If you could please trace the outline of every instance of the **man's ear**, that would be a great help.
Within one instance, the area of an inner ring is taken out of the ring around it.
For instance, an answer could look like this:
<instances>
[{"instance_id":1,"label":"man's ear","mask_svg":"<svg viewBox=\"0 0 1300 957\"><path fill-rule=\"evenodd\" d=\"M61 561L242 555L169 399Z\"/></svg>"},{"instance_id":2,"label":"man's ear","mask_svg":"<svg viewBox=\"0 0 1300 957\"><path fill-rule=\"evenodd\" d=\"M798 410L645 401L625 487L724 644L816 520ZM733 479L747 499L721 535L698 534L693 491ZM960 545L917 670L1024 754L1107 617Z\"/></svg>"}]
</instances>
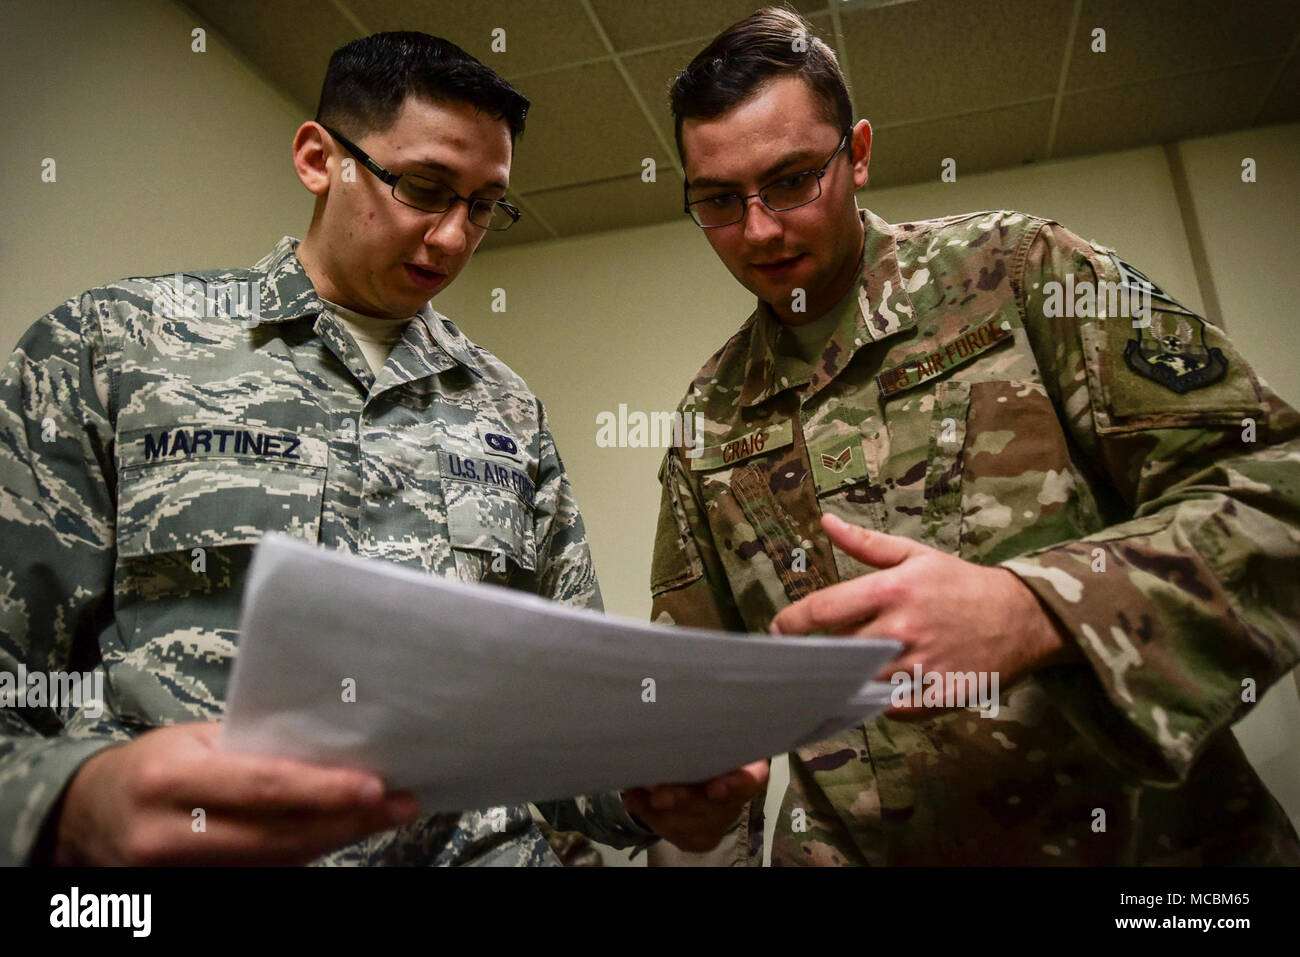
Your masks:
<instances>
[{"instance_id":1,"label":"man's ear","mask_svg":"<svg viewBox=\"0 0 1300 957\"><path fill-rule=\"evenodd\" d=\"M868 169L872 140L872 130L868 120L862 119L854 127L851 134L851 144L854 174L855 189L860 189L866 184L868 177Z\"/></svg>"},{"instance_id":2,"label":"man's ear","mask_svg":"<svg viewBox=\"0 0 1300 957\"><path fill-rule=\"evenodd\" d=\"M321 125L313 121L307 121L300 126L293 141L293 161L296 174L305 187L319 198L323 198L329 191L330 183L329 163L331 158L331 151L328 141L328 136Z\"/></svg>"}]
</instances>

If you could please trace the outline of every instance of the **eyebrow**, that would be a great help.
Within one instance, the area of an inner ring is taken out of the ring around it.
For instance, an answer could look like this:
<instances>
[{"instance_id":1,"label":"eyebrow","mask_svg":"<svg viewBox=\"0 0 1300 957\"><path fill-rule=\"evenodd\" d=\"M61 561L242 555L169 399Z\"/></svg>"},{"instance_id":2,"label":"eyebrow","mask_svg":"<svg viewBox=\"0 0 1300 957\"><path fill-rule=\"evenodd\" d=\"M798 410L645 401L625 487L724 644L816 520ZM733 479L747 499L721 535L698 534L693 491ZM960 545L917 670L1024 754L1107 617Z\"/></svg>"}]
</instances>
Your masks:
<instances>
[{"instance_id":1,"label":"eyebrow","mask_svg":"<svg viewBox=\"0 0 1300 957\"><path fill-rule=\"evenodd\" d=\"M765 183L772 177L789 167L798 163L813 162L822 154L809 150L800 150L788 154L782 159L768 167L757 177L760 182ZM702 177L689 182L690 187L740 187L741 183L734 180L723 180L707 177Z\"/></svg>"},{"instance_id":2,"label":"eyebrow","mask_svg":"<svg viewBox=\"0 0 1300 957\"><path fill-rule=\"evenodd\" d=\"M417 159L407 161L414 165L421 166L433 171L453 177L459 175L457 171L443 163L430 159ZM496 180L481 185L475 192L491 189L497 189L508 192L509 184Z\"/></svg>"}]
</instances>

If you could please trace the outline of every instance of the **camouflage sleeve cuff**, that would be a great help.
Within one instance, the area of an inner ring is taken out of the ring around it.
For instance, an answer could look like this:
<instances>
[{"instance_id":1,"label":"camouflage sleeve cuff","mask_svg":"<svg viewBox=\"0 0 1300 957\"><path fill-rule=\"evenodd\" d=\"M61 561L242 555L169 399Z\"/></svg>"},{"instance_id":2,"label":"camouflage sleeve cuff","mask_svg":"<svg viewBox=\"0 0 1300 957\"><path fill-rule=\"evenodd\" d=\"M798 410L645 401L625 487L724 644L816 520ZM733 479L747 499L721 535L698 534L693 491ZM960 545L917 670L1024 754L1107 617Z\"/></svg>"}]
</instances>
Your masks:
<instances>
[{"instance_id":1,"label":"camouflage sleeve cuff","mask_svg":"<svg viewBox=\"0 0 1300 957\"><path fill-rule=\"evenodd\" d=\"M30 739L10 736L0 741L0 823L0 833L8 837L0 846L0 866L17 866L39 863L32 858L48 819L75 773L86 760L103 749L123 742L111 737L77 738L67 737Z\"/></svg>"},{"instance_id":2,"label":"camouflage sleeve cuff","mask_svg":"<svg viewBox=\"0 0 1300 957\"><path fill-rule=\"evenodd\" d=\"M1034 677L1077 730L1116 768L1149 784L1170 786L1181 782L1210 739L1233 721L1241 706L1242 677L1254 674L1266 685L1281 663L1253 650L1254 637L1229 608L1220 616L1190 614L1180 583L1217 580L1204 558L1184 542L1170 514L1157 514L1116 527L1085 540L1060 545L1000 564L1018 576L1051 614L1087 662L1041 669ZM1225 589L1215 597L1226 600Z\"/></svg>"},{"instance_id":3,"label":"camouflage sleeve cuff","mask_svg":"<svg viewBox=\"0 0 1300 957\"><path fill-rule=\"evenodd\" d=\"M1129 684L1134 676L1130 669L1141 664L1141 656L1124 632L1112 628L1104 638L1087 618L1083 603L1085 589L1077 570L1087 571L1090 546L1081 541L1000 564L1018 577L1050 614L1060 630L1086 660L1082 662L1043 668L1032 675L1052 702L1105 760L1125 774L1153 784L1174 784L1184 775L1191 762L1170 755L1138 727L1138 703ZM1139 606L1126 611L1115 607L1117 617L1133 616L1135 620L1150 620ZM1106 603L1114 600L1102 587L1095 598Z\"/></svg>"}]
</instances>

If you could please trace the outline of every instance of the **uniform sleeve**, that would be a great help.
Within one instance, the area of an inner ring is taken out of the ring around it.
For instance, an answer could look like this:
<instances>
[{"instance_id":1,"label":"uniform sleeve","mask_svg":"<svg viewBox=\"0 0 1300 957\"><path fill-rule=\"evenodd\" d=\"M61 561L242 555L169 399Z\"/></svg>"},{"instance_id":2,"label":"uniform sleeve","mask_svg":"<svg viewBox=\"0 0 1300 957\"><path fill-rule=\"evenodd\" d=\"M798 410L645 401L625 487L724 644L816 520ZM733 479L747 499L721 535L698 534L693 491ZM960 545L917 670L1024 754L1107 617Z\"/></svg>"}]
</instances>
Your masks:
<instances>
[{"instance_id":1,"label":"uniform sleeve","mask_svg":"<svg viewBox=\"0 0 1300 957\"><path fill-rule=\"evenodd\" d=\"M1147 313L1123 309L1123 297L1109 292L1145 279L1112 254L1050 223L1038 231L1029 247L1022 293L1026 326L1049 392L1101 494L1097 505L1110 526L1082 540L1047 547L1002 563L1031 589L1077 646L1087 663L1045 669L1036 676L1071 722L1112 764L1150 784L1171 786L1184 779L1202 751L1296 664L1300 640L1300 416L1260 382L1221 330L1190 313L1156 288ZM1095 309L1083 297L1084 284L1098 282Z\"/></svg>"},{"instance_id":2,"label":"uniform sleeve","mask_svg":"<svg viewBox=\"0 0 1300 957\"><path fill-rule=\"evenodd\" d=\"M97 631L111 619L115 505L112 430L105 404L109 390L93 300L88 296L67 303L43 318L21 339L0 380L0 562L0 681L13 682L0 704L0 866L29 862L46 820L73 774L87 757L129 735L107 715L105 701L82 699L82 706L38 707L10 696L23 673L88 671L98 663Z\"/></svg>"},{"instance_id":3,"label":"uniform sleeve","mask_svg":"<svg viewBox=\"0 0 1300 957\"><path fill-rule=\"evenodd\" d=\"M541 452L535 502L535 539L537 543L536 593L548 599L603 612L603 605L583 522L570 484L549 429L545 411L538 403L541 426ZM650 846L658 837L633 820L625 808L618 792L611 791L562 800L543 802L536 805L551 826L560 831L580 831L593 840L618 848Z\"/></svg>"},{"instance_id":4,"label":"uniform sleeve","mask_svg":"<svg viewBox=\"0 0 1300 957\"><path fill-rule=\"evenodd\" d=\"M569 481L550 431L545 410L539 402L540 439L539 470L534 503L534 535L537 545L535 577L528 588L546 599L603 612L603 604L582 519Z\"/></svg>"},{"instance_id":5,"label":"uniform sleeve","mask_svg":"<svg viewBox=\"0 0 1300 957\"><path fill-rule=\"evenodd\" d=\"M747 630L735 604L700 502L678 450L669 449L660 471L662 494L651 568L652 620L659 623L737 631Z\"/></svg>"},{"instance_id":6,"label":"uniform sleeve","mask_svg":"<svg viewBox=\"0 0 1300 957\"><path fill-rule=\"evenodd\" d=\"M735 603L700 500L680 449L669 449L659 472L662 494L651 567L652 619L656 623L737 631L748 631ZM765 789L743 807L735 825L722 840L749 866L761 866ZM700 855L686 855L686 860L697 863L706 860Z\"/></svg>"}]
</instances>

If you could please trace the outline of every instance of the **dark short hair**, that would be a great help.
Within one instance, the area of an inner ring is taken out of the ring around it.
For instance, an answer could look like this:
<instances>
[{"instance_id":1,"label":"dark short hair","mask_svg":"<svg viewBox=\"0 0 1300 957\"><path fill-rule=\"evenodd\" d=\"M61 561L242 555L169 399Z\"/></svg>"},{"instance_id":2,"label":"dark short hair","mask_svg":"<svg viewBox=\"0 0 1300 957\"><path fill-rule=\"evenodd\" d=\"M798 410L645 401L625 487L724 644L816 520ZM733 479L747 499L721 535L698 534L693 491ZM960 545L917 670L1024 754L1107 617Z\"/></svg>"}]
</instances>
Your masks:
<instances>
[{"instance_id":1,"label":"dark short hair","mask_svg":"<svg viewBox=\"0 0 1300 957\"><path fill-rule=\"evenodd\" d=\"M415 95L442 102L463 102L508 124L513 142L523 131L530 101L492 69L448 40L417 32L405 31L379 33L353 41L332 53L322 88L315 121L342 129L354 138L391 127L408 96Z\"/></svg>"},{"instance_id":2,"label":"dark short hair","mask_svg":"<svg viewBox=\"0 0 1300 957\"><path fill-rule=\"evenodd\" d=\"M781 8L771 7L759 10L726 29L701 51L675 80L670 90L670 104L675 120L675 135L679 156L685 160L681 132L684 119L714 119L749 98L761 85L778 76L799 75L808 83L828 122L845 131L852 125L853 113L848 91L834 51L812 32L812 26L796 12ZM801 34L804 43L794 42Z\"/></svg>"}]
</instances>

